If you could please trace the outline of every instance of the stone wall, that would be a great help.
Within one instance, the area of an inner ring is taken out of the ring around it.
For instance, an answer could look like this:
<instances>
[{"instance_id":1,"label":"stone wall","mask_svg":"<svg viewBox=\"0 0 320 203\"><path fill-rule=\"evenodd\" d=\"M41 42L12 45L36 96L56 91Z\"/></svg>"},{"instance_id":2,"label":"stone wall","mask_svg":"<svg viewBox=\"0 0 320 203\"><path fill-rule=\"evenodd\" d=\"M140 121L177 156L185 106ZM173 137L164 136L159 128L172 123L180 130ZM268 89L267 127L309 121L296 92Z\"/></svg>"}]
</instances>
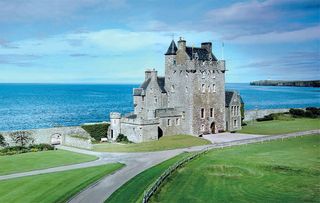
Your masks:
<instances>
[{"instance_id":1,"label":"stone wall","mask_svg":"<svg viewBox=\"0 0 320 203\"><path fill-rule=\"evenodd\" d=\"M289 112L289 109L259 109L261 110L257 109L259 110L249 110L245 111L245 116L244 121L247 121L254 120L258 118L262 118L267 115L274 113L278 113Z\"/></svg>"},{"instance_id":2,"label":"stone wall","mask_svg":"<svg viewBox=\"0 0 320 203\"><path fill-rule=\"evenodd\" d=\"M46 143L47 144L52 144L53 138L59 136L61 141L62 146L63 145L67 145L82 148L92 148L87 146L91 145L91 143L87 143L88 141L85 143L83 138L78 138L70 137L70 135L79 135L85 138L91 139L89 138L91 138L89 134L79 126L75 126L73 127L59 127L53 128L37 129L23 130L30 132L32 137L34 140L34 144ZM16 144L12 142L12 141L9 135L10 133L15 131L7 131L3 132L0 132L4 137L9 146L13 146Z\"/></svg>"},{"instance_id":3,"label":"stone wall","mask_svg":"<svg viewBox=\"0 0 320 203\"><path fill-rule=\"evenodd\" d=\"M79 138L68 135L66 135L64 141L63 145L75 147L80 148L88 149L92 149L91 139L89 138Z\"/></svg>"}]
</instances>

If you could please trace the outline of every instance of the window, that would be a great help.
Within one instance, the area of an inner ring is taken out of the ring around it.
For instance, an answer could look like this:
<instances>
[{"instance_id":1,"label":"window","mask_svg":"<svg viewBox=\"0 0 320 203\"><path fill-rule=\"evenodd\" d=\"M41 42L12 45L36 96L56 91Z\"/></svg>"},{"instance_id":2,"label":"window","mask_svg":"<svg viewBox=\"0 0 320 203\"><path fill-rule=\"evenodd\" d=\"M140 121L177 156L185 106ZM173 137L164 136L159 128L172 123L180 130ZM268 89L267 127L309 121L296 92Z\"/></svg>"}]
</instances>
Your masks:
<instances>
[{"instance_id":1,"label":"window","mask_svg":"<svg viewBox=\"0 0 320 203\"><path fill-rule=\"evenodd\" d=\"M188 93L188 87L186 87L185 90L186 93Z\"/></svg>"},{"instance_id":2,"label":"window","mask_svg":"<svg viewBox=\"0 0 320 203\"><path fill-rule=\"evenodd\" d=\"M237 115L240 115L240 108L241 107L237 106Z\"/></svg>"},{"instance_id":3,"label":"window","mask_svg":"<svg viewBox=\"0 0 320 203\"><path fill-rule=\"evenodd\" d=\"M144 96L142 96L142 102L144 102Z\"/></svg>"},{"instance_id":4,"label":"window","mask_svg":"<svg viewBox=\"0 0 320 203\"><path fill-rule=\"evenodd\" d=\"M175 88L174 85L171 85L171 92L174 92Z\"/></svg>"},{"instance_id":5,"label":"window","mask_svg":"<svg viewBox=\"0 0 320 203\"><path fill-rule=\"evenodd\" d=\"M176 118L176 124L177 126L180 125L180 118Z\"/></svg>"},{"instance_id":6,"label":"window","mask_svg":"<svg viewBox=\"0 0 320 203\"><path fill-rule=\"evenodd\" d=\"M202 84L201 89L202 89L202 93L205 93L205 84Z\"/></svg>"},{"instance_id":7,"label":"window","mask_svg":"<svg viewBox=\"0 0 320 203\"><path fill-rule=\"evenodd\" d=\"M234 127L237 127L237 120L234 120Z\"/></svg>"},{"instance_id":8,"label":"window","mask_svg":"<svg viewBox=\"0 0 320 203\"><path fill-rule=\"evenodd\" d=\"M205 126L206 125L202 124L201 129L201 131L205 131Z\"/></svg>"},{"instance_id":9,"label":"window","mask_svg":"<svg viewBox=\"0 0 320 203\"><path fill-rule=\"evenodd\" d=\"M210 108L210 117L213 118L214 116L214 109L212 108Z\"/></svg>"},{"instance_id":10,"label":"window","mask_svg":"<svg viewBox=\"0 0 320 203\"><path fill-rule=\"evenodd\" d=\"M205 116L205 112L204 108L201 108L201 113L200 111L201 117L202 118L206 117Z\"/></svg>"},{"instance_id":11,"label":"window","mask_svg":"<svg viewBox=\"0 0 320 203\"><path fill-rule=\"evenodd\" d=\"M176 65L176 60L173 60L173 64Z\"/></svg>"},{"instance_id":12,"label":"window","mask_svg":"<svg viewBox=\"0 0 320 203\"><path fill-rule=\"evenodd\" d=\"M205 76L205 72L202 72L202 77L204 80Z\"/></svg>"},{"instance_id":13,"label":"window","mask_svg":"<svg viewBox=\"0 0 320 203\"><path fill-rule=\"evenodd\" d=\"M212 87L212 92L216 92L215 84L213 84Z\"/></svg>"},{"instance_id":14,"label":"window","mask_svg":"<svg viewBox=\"0 0 320 203\"><path fill-rule=\"evenodd\" d=\"M172 120L168 119L167 124L169 126L171 126L171 121Z\"/></svg>"},{"instance_id":15,"label":"window","mask_svg":"<svg viewBox=\"0 0 320 203\"><path fill-rule=\"evenodd\" d=\"M154 97L154 101L156 105L158 101L157 97Z\"/></svg>"}]
</instances>

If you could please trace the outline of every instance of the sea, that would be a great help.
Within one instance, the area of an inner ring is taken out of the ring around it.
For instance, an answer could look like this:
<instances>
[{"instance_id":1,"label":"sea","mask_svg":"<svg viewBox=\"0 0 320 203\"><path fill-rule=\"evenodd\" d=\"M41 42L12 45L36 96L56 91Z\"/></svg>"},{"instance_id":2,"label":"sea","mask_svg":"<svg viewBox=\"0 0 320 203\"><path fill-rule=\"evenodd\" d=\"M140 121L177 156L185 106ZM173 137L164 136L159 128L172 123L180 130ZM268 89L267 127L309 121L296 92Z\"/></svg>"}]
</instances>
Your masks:
<instances>
[{"instance_id":1,"label":"sea","mask_svg":"<svg viewBox=\"0 0 320 203\"><path fill-rule=\"evenodd\" d=\"M133 106L132 89L139 86L134 84L123 85L113 84L0 84L0 131L31 129L64 126L73 126L80 125L84 123L100 122L109 120L109 113L115 111L120 112L124 114L133 111ZM248 84L230 83L226 85L226 89L238 91L241 95L245 104L245 110L287 108L320 107L320 88L302 87L259 86L251 86Z\"/></svg>"}]
</instances>

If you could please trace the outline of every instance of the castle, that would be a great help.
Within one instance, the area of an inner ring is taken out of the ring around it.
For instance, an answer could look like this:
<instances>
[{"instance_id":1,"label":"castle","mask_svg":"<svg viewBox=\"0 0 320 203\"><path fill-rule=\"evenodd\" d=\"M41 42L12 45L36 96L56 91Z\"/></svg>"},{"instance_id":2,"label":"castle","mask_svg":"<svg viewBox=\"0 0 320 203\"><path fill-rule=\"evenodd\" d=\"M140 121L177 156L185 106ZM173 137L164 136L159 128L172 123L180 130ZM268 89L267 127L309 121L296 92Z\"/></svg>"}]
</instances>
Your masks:
<instances>
[{"instance_id":1,"label":"castle","mask_svg":"<svg viewBox=\"0 0 320 203\"><path fill-rule=\"evenodd\" d=\"M197 136L225 131L233 131L241 129L241 115L240 111L242 103L240 95L234 91L225 91L225 74L226 68L224 60L218 60L212 52L212 42L207 42L201 43L201 47L188 47L185 40L181 38L178 42L178 48L173 39L165 55L165 77L159 77L156 70L149 70L145 71L145 80L140 87L133 89L134 112L124 116L119 113L115 112L110 113L110 124L108 138L114 141L119 134L124 134L131 142L141 142L160 139L159 137L180 134L187 134Z\"/></svg>"}]
</instances>

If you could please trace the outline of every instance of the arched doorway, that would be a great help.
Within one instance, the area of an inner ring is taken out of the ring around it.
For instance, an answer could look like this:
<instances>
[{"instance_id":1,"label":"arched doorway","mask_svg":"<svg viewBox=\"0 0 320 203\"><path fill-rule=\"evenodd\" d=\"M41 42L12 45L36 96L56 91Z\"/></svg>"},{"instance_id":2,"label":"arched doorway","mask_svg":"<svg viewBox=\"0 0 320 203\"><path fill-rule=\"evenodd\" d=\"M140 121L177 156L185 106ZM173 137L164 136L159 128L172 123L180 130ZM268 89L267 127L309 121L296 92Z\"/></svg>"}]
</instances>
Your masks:
<instances>
[{"instance_id":1,"label":"arched doorway","mask_svg":"<svg viewBox=\"0 0 320 203\"><path fill-rule=\"evenodd\" d=\"M163 136L163 132L161 128L159 126L158 129L158 139L159 139Z\"/></svg>"},{"instance_id":2,"label":"arched doorway","mask_svg":"<svg viewBox=\"0 0 320 203\"><path fill-rule=\"evenodd\" d=\"M215 134L216 133L215 128L215 122L212 122L210 126L211 132L213 134Z\"/></svg>"},{"instance_id":3,"label":"arched doorway","mask_svg":"<svg viewBox=\"0 0 320 203\"><path fill-rule=\"evenodd\" d=\"M62 141L62 135L59 133L54 133L56 134L52 134L51 137L51 144L54 145L60 145Z\"/></svg>"}]
</instances>

